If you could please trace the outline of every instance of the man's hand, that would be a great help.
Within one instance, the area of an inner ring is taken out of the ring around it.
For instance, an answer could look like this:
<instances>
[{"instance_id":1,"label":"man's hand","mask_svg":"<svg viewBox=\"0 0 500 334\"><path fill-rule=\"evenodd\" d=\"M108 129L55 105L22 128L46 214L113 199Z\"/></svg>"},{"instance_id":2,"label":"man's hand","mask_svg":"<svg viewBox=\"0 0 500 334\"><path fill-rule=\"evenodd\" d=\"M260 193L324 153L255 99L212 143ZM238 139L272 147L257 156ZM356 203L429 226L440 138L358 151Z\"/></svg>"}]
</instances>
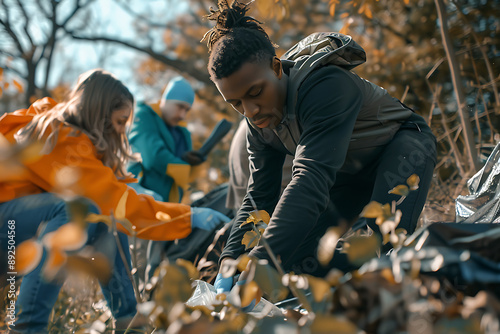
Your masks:
<instances>
[{"instance_id":1,"label":"man's hand","mask_svg":"<svg viewBox=\"0 0 500 334\"><path fill-rule=\"evenodd\" d=\"M219 274L217 274L214 286L216 290L217 294L219 294L230 291L233 285L233 277L224 278L220 272Z\"/></svg>"},{"instance_id":2,"label":"man's hand","mask_svg":"<svg viewBox=\"0 0 500 334\"><path fill-rule=\"evenodd\" d=\"M226 278L223 277L221 273L218 273L215 280L214 285L218 294L230 291L233 285L234 278L233 276ZM232 261L234 261L234 259L228 257L224 257L226 258L223 258L220 264L220 268L224 268L224 264L227 260Z\"/></svg>"},{"instance_id":3,"label":"man's hand","mask_svg":"<svg viewBox=\"0 0 500 334\"><path fill-rule=\"evenodd\" d=\"M183 154L181 158L183 160L190 164L192 166L196 166L202 163L206 160L206 157L201 154L197 151L188 151Z\"/></svg>"}]
</instances>

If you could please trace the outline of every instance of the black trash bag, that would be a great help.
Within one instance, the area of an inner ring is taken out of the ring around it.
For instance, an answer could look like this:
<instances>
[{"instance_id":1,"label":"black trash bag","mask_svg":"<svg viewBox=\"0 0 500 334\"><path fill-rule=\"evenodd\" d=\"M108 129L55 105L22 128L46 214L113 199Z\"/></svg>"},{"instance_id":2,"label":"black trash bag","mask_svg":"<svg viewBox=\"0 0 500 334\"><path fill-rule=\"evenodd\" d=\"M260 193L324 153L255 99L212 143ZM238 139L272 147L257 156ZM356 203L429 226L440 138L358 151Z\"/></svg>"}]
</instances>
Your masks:
<instances>
[{"instance_id":1,"label":"black trash bag","mask_svg":"<svg viewBox=\"0 0 500 334\"><path fill-rule=\"evenodd\" d=\"M201 198L195 201L190 205L193 207L205 207L213 209L223 214L232 219L235 215L235 210L226 208L225 203L226 205L226 201L228 190L228 183L223 183L211 191Z\"/></svg>"},{"instance_id":2,"label":"black trash bag","mask_svg":"<svg viewBox=\"0 0 500 334\"><path fill-rule=\"evenodd\" d=\"M500 297L500 225L494 224L435 223L419 229L405 241L405 246L393 251L389 256L373 260L362 267L360 271L374 271L386 267L391 267L396 279L406 272L410 272L413 264L418 261L421 273L445 277L458 288L464 290L490 290Z\"/></svg>"}]
</instances>

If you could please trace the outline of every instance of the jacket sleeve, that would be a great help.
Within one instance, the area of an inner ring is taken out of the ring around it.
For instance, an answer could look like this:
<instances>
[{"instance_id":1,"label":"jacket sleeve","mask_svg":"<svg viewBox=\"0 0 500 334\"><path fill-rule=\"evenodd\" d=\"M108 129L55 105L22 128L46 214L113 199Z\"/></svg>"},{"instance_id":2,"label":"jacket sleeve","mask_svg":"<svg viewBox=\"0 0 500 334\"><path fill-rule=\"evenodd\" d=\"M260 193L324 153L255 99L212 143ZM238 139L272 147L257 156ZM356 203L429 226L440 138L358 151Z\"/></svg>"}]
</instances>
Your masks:
<instances>
[{"instance_id":1,"label":"jacket sleeve","mask_svg":"<svg viewBox=\"0 0 500 334\"><path fill-rule=\"evenodd\" d=\"M268 227L264 234L271 248L281 259L284 265L297 248L312 229L320 216L327 208L330 198L330 190L334 185L337 171L341 168L344 163L356 119L360 111L363 99L359 88L352 77L344 70L330 65L329 69L314 71L304 82L299 92L297 107L297 113L302 129L301 136L295 154L292 179L284 191L275 209ZM261 245L252 250L251 254L260 258L267 257L265 250Z\"/></svg>"},{"instance_id":2,"label":"jacket sleeve","mask_svg":"<svg viewBox=\"0 0 500 334\"><path fill-rule=\"evenodd\" d=\"M62 192L68 192L88 198L95 202L105 216L115 212L118 203L127 190L128 196L126 203L125 217L135 226L139 238L155 240L172 240L186 237L191 231L191 218L190 207L182 204L159 202L154 200L152 196L138 194L124 183L118 180L111 169L103 164L96 156L95 148L85 135L78 136L67 136L60 138L54 149L48 154L43 156L38 160L25 166L30 170L32 181L45 191ZM162 223L156 219L157 212L164 212L172 218L169 223ZM120 231L127 232L120 225Z\"/></svg>"},{"instance_id":3,"label":"jacket sleeve","mask_svg":"<svg viewBox=\"0 0 500 334\"><path fill-rule=\"evenodd\" d=\"M250 177L246 195L243 200L243 203L236 216L234 222L229 238L223 251L220 257L220 261L225 257L236 258L245 252L245 247L242 243L243 235L252 228L248 224L240 229L240 225L248 218L251 211L258 210L265 210L271 215L279 198L281 187L282 171L285 154L277 151L260 140L259 136L251 126L247 126L247 134L250 168ZM253 205L252 199L256 206Z\"/></svg>"},{"instance_id":4,"label":"jacket sleeve","mask_svg":"<svg viewBox=\"0 0 500 334\"><path fill-rule=\"evenodd\" d=\"M154 170L159 173L166 174L174 179L175 183L182 188L186 188L188 184L191 171L191 166L183 160L175 156L173 152L166 146L164 140L159 132L157 122L161 121L152 110L139 109L130 134L130 143L134 151L141 154L143 167L147 170Z\"/></svg>"}]
</instances>

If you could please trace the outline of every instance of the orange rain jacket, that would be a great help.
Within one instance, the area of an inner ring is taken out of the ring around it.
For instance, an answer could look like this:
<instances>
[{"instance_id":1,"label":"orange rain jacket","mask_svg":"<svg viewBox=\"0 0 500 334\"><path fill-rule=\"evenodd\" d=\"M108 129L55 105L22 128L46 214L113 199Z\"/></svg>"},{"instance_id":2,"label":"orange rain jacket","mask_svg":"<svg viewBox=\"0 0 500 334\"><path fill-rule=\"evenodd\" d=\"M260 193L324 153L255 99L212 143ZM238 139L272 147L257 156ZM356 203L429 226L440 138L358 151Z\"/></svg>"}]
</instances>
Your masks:
<instances>
[{"instance_id":1,"label":"orange rain jacket","mask_svg":"<svg viewBox=\"0 0 500 334\"><path fill-rule=\"evenodd\" d=\"M172 240L186 237L191 231L191 218L190 209L188 205L155 201L152 196L138 194L131 188L127 186L126 182L136 181L134 179L118 180L111 168L104 165L98 157L96 149L86 134L80 133L76 136L71 134L75 130L64 125L60 131L55 147L50 153L34 158L23 159L24 171L8 178L0 177L0 203L23 196L45 192L57 192L61 176L58 172L65 168L71 171L71 181L63 183L74 193L92 200L99 206L103 215L109 215L115 211L120 200L126 191L129 191L125 209L125 217L136 227L137 237L145 239L158 240ZM4 114L0 119L0 133L11 143L15 143L14 134L20 129L29 123L35 115L52 108L57 104L50 97L35 101L28 109L18 110L12 113ZM157 212L163 212L170 216L169 222L161 222L156 219ZM119 225L120 230L127 233L126 229Z\"/></svg>"}]
</instances>

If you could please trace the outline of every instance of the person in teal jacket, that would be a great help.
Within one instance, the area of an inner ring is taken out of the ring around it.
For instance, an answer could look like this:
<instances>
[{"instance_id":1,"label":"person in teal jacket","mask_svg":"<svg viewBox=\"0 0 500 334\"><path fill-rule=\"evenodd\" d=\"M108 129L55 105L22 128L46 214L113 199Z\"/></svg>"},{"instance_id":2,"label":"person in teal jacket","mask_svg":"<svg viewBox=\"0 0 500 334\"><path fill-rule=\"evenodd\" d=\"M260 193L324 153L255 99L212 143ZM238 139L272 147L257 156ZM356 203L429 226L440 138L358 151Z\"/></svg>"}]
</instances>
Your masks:
<instances>
[{"instance_id":1,"label":"person in teal jacket","mask_svg":"<svg viewBox=\"0 0 500 334\"><path fill-rule=\"evenodd\" d=\"M129 139L133 152L141 155L141 161L132 163L128 169L139 180L134 188L140 192L152 195L160 200L171 202L178 202L182 200L183 191L187 186L194 172L193 167L202 163L205 159L192 149L192 143L190 133L185 127L179 125L185 118L193 103L195 94L189 82L181 76L172 79L167 86L159 103L149 105L144 103L138 104L134 122L130 131Z\"/></svg>"},{"instance_id":2,"label":"person in teal jacket","mask_svg":"<svg viewBox=\"0 0 500 334\"><path fill-rule=\"evenodd\" d=\"M139 103L137 109L132 127L129 136L129 142L132 148L133 152L141 154L141 160L129 165L128 170L138 179L138 183L129 185L138 192L150 195L157 200L168 202L181 202L184 190L197 172L195 167L203 162L204 158L192 149L191 133L184 127L179 124L184 121L194 101L195 94L193 88L185 78L178 76L171 80L165 89L161 99L158 103L152 104ZM165 250L169 247L170 242L156 241L150 241L147 250L147 258L146 277L150 279L155 270L163 259Z\"/></svg>"}]
</instances>

